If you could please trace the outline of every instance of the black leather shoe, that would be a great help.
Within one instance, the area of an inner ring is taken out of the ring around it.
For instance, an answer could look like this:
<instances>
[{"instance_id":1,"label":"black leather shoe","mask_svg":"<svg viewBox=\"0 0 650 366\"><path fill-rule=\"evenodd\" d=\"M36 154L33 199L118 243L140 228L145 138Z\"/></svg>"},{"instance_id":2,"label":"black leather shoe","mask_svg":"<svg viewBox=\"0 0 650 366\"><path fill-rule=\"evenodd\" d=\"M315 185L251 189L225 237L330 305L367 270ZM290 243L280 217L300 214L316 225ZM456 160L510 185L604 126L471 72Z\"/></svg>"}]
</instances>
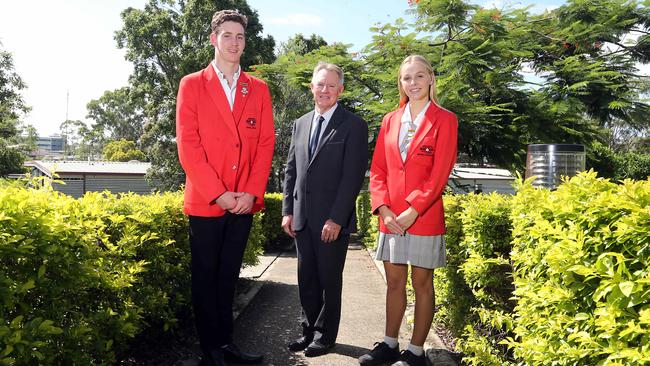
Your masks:
<instances>
[{"instance_id":1,"label":"black leather shoe","mask_svg":"<svg viewBox=\"0 0 650 366\"><path fill-rule=\"evenodd\" d=\"M319 340L314 340L316 341L311 342L305 350L304 354L308 357L315 357L324 355L328 353L330 349L334 347L334 343L330 344L323 343Z\"/></svg>"},{"instance_id":2,"label":"black leather shoe","mask_svg":"<svg viewBox=\"0 0 650 366\"><path fill-rule=\"evenodd\" d=\"M313 334L309 335L304 335L300 338L297 339L293 341L288 344L288 349L293 352L297 352L305 350L313 340Z\"/></svg>"},{"instance_id":3,"label":"black leather shoe","mask_svg":"<svg viewBox=\"0 0 650 366\"><path fill-rule=\"evenodd\" d=\"M387 363L388 362L394 362L398 360L400 356L399 345L393 348L389 347L387 343L383 342L376 342L373 350L366 354L365 354L358 358L359 364L362 366L375 366Z\"/></svg>"},{"instance_id":4,"label":"black leather shoe","mask_svg":"<svg viewBox=\"0 0 650 366\"><path fill-rule=\"evenodd\" d=\"M235 344L231 343L221 347L224 357L225 361L240 364L256 364L261 363L263 359L263 355L259 354L242 352Z\"/></svg>"},{"instance_id":5,"label":"black leather shoe","mask_svg":"<svg viewBox=\"0 0 650 366\"><path fill-rule=\"evenodd\" d=\"M424 355L417 356L408 350L405 350L401 353L399 361L395 362L390 366L426 366L427 364L426 356Z\"/></svg>"},{"instance_id":6,"label":"black leather shoe","mask_svg":"<svg viewBox=\"0 0 650 366\"><path fill-rule=\"evenodd\" d=\"M203 354L205 356L201 359L200 366L226 366L224 359L224 355L221 349L217 349Z\"/></svg>"}]
</instances>

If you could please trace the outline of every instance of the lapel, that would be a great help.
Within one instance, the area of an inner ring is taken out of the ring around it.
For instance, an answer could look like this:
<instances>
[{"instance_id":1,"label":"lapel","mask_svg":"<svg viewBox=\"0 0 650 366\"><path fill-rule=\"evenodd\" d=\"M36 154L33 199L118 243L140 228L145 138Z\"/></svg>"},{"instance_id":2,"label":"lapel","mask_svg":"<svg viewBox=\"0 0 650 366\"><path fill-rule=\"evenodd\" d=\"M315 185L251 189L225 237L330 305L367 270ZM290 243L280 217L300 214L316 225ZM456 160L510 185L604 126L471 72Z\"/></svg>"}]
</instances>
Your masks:
<instances>
[{"instance_id":1,"label":"lapel","mask_svg":"<svg viewBox=\"0 0 650 366\"><path fill-rule=\"evenodd\" d=\"M238 135L235 121L233 118L227 98L219 79L211 63L204 69L203 73L204 85L207 93L210 97L217 111L225 125L229 128L234 135Z\"/></svg>"},{"instance_id":2,"label":"lapel","mask_svg":"<svg viewBox=\"0 0 650 366\"><path fill-rule=\"evenodd\" d=\"M309 160L309 137L310 133L311 125L314 115L314 111L312 111L303 116L298 122L299 123L299 127L297 139L305 142L302 144L296 144L296 146L301 146L301 153L303 153L306 158L305 160Z\"/></svg>"},{"instance_id":3,"label":"lapel","mask_svg":"<svg viewBox=\"0 0 650 366\"><path fill-rule=\"evenodd\" d=\"M250 78L247 74L242 71L239 78L237 83L235 100L233 110L233 117L236 124L239 124L240 119L245 106L249 99L252 91L252 84Z\"/></svg>"},{"instance_id":4,"label":"lapel","mask_svg":"<svg viewBox=\"0 0 650 366\"><path fill-rule=\"evenodd\" d=\"M417 130L415 135L409 146L406 157L405 162L408 161L417 150L422 141L427 135L437 122L437 111L439 107L432 101L428 108L420 125ZM436 138L435 134L433 137Z\"/></svg>"},{"instance_id":5,"label":"lapel","mask_svg":"<svg viewBox=\"0 0 650 366\"><path fill-rule=\"evenodd\" d=\"M405 110L405 105L395 113L390 121L389 120L390 125L388 129L387 142L387 148L388 154L392 155L394 160L402 162L401 155L399 151L399 137L401 126L401 119Z\"/></svg>"},{"instance_id":6,"label":"lapel","mask_svg":"<svg viewBox=\"0 0 650 366\"><path fill-rule=\"evenodd\" d=\"M339 104L336 108L329 121L325 130L322 135L322 137L319 141L318 145L311 160L313 161L314 157L316 157L322 148L332 136L337 128L343 120L343 114L345 113L342 106ZM313 121L313 112L311 115Z\"/></svg>"}]
</instances>

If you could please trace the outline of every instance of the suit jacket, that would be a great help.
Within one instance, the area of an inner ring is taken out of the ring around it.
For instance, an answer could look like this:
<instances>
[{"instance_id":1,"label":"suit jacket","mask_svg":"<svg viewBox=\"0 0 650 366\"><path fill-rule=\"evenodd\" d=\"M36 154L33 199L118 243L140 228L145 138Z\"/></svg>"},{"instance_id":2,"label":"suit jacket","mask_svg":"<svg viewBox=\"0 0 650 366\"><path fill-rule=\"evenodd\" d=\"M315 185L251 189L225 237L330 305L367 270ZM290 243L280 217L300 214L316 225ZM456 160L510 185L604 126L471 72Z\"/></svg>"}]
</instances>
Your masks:
<instances>
[{"instance_id":1,"label":"suit jacket","mask_svg":"<svg viewBox=\"0 0 650 366\"><path fill-rule=\"evenodd\" d=\"M272 159L275 137L272 108L269 90L265 82L242 72L237 82L236 96L233 111L231 111L227 98L212 65L208 65L205 69L186 76L181 80L178 93L176 111L176 139L180 162L186 174L186 182L184 200L184 212L189 215L209 217L223 216L226 212L213 201L226 191L246 192L252 194L256 197L253 208L253 213L263 208L263 199L269 174Z\"/></svg>"},{"instance_id":2,"label":"suit jacket","mask_svg":"<svg viewBox=\"0 0 650 366\"><path fill-rule=\"evenodd\" d=\"M433 103L431 103L408 149L406 158L403 162L399 150L399 135L404 106L386 115L383 120L374 152L370 173L371 206L374 213L382 205L387 205L397 216L411 205L419 214L414 224L407 230L410 234L421 235L439 235L445 232L442 194L456 160L458 123L455 115ZM390 232L380 219L380 231L386 233Z\"/></svg>"},{"instance_id":3,"label":"suit jacket","mask_svg":"<svg viewBox=\"0 0 650 366\"><path fill-rule=\"evenodd\" d=\"M329 219L342 226L342 233L350 233L356 231L356 217L355 212L356 198L361 188L367 167L368 155L367 149L368 127L365 121L347 110L339 104L333 114L310 161L308 151L310 128L314 115L313 111L302 116L294 122L292 137L285 174L282 215L293 215L292 225L294 230L303 230L307 221L311 227L320 228Z\"/></svg>"}]
</instances>

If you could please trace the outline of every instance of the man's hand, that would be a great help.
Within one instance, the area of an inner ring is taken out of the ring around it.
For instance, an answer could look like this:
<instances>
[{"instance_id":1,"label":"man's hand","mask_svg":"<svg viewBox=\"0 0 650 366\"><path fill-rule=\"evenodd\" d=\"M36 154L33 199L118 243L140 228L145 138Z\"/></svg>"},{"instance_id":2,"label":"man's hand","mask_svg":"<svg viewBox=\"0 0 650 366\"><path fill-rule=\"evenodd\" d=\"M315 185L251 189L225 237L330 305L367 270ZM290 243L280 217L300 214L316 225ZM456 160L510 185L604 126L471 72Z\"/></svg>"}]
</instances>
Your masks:
<instances>
[{"instance_id":1,"label":"man's hand","mask_svg":"<svg viewBox=\"0 0 650 366\"><path fill-rule=\"evenodd\" d=\"M410 227L412 226L416 219L419 215L417 211L411 206L400 214L397 218L396 220L399 225L402 229L404 231L405 231Z\"/></svg>"},{"instance_id":2,"label":"man's hand","mask_svg":"<svg viewBox=\"0 0 650 366\"><path fill-rule=\"evenodd\" d=\"M341 230L341 226L330 219L328 219L325 223L322 230L321 236L321 240L326 243L334 241L337 239Z\"/></svg>"},{"instance_id":3,"label":"man's hand","mask_svg":"<svg viewBox=\"0 0 650 366\"><path fill-rule=\"evenodd\" d=\"M236 206L229 210L231 213L239 215L243 214L247 214L251 212L255 198L252 194L244 192L240 192L235 194L237 195L236 200Z\"/></svg>"},{"instance_id":4,"label":"man's hand","mask_svg":"<svg viewBox=\"0 0 650 366\"><path fill-rule=\"evenodd\" d=\"M384 224L388 229L391 233L399 235L404 235L404 230L398 222L395 213L386 206L384 205L380 206L378 210Z\"/></svg>"},{"instance_id":5,"label":"man's hand","mask_svg":"<svg viewBox=\"0 0 650 366\"><path fill-rule=\"evenodd\" d=\"M282 217L282 221L281 225L285 233L287 233L290 237L295 238L295 232L293 231L292 226L293 216L291 215L286 215Z\"/></svg>"},{"instance_id":6,"label":"man's hand","mask_svg":"<svg viewBox=\"0 0 650 366\"><path fill-rule=\"evenodd\" d=\"M229 191L226 191L218 197L215 201L223 210L229 211L233 209L237 204L237 198L241 194Z\"/></svg>"}]
</instances>

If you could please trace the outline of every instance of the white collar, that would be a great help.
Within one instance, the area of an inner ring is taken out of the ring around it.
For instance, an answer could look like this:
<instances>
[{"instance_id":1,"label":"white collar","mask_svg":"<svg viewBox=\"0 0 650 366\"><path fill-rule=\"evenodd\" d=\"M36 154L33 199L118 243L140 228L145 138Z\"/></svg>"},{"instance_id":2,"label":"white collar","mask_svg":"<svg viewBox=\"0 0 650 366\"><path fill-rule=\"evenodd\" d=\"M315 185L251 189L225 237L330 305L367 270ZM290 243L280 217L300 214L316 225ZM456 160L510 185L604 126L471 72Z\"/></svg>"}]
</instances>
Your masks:
<instances>
[{"instance_id":1,"label":"white collar","mask_svg":"<svg viewBox=\"0 0 650 366\"><path fill-rule=\"evenodd\" d=\"M314 120L317 120L318 116L324 116L322 117L326 120L324 121L329 121L331 118L334 112L338 106L338 101L335 105L322 114L321 114L316 110L314 110Z\"/></svg>"},{"instance_id":2,"label":"white collar","mask_svg":"<svg viewBox=\"0 0 650 366\"><path fill-rule=\"evenodd\" d=\"M408 123L412 121L415 125L419 125L423 119L425 114L431 103L431 101L428 101L426 105L424 107L418 114L415 119L412 119L410 109L410 101L406 104L404 113L402 115L401 119L401 123Z\"/></svg>"},{"instance_id":3,"label":"white collar","mask_svg":"<svg viewBox=\"0 0 650 366\"><path fill-rule=\"evenodd\" d=\"M216 64L216 61L213 60L211 63L217 75L220 80L227 80L224 73L220 70ZM235 85L241 73L241 67L239 64L238 67L236 71L233 76L233 85Z\"/></svg>"}]
</instances>

